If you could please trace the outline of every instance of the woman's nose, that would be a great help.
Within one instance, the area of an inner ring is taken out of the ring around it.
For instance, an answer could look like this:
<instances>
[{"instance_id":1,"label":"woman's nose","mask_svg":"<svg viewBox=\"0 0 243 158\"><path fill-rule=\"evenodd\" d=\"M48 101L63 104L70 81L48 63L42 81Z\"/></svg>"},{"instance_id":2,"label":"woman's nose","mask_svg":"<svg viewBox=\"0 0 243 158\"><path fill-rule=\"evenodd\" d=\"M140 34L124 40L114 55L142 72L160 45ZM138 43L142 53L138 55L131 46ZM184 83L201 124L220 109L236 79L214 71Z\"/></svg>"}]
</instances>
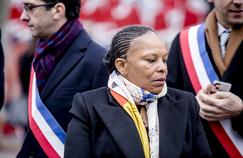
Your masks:
<instances>
[{"instance_id":1,"label":"woman's nose","mask_svg":"<svg viewBox=\"0 0 243 158\"><path fill-rule=\"evenodd\" d=\"M158 62L157 69L159 71L164 71L162 72L167 71L167 65L163 60L160 62Z\"/></svg>"}]
</instances>

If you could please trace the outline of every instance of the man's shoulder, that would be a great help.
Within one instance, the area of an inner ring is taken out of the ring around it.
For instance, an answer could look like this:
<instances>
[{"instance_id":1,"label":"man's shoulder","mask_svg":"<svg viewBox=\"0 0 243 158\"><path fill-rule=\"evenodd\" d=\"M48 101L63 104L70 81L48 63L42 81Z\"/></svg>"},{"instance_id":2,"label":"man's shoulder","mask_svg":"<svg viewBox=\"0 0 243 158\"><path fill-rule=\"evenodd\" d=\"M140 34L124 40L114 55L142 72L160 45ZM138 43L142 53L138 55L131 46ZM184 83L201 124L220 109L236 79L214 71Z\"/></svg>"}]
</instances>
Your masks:
<instances>
[{"instance_id":1,"label":"man's shoulder","mask_svg":"<svg viewBox=\"0 0 243 158\"><path fill-rule=\"evenodd\" d=\"M83 29L80 32L80 33L76 39L77 42L78 40L79 46L82 49L84 49L88 51L95 52L95 53L98 52L102 53L103 55L106 51L104 47L103 47L92 39L86 31L87 30Z\"/></svg>"},{"instance_id":2,"label":"man's shoulder","mask_svg":"<svg viewBox=\"0 0 243 158\"><path fill-rule=\"evenodd\" d=\"M106 87L101 87L99 88L87 91L81 93L77 93L74 97L74 99L77 98L83 98L85 101L86 102L90 104L94 104L94 105L98 103L98 104L102 102L106 102L106 101L108 97L109 91L108 93L109 89Z\"/></svg>"},{"instance_id":3,"label":"man's shoulder","mask_svg":"<svg viewBox=\"0 0 243 158\"><path fill-rule=\"evenodd\" d=\"M186 31L190 31L188 30L199 28L200 26L204 26L206 24L204 23L201 23L193 25L183 28L180 32L177 33L177 37L178 36L182 33Z\"/></svg>"},{"instance_id":4,"label":"man's shoulder","mask_svg":"<svg viewBox=\"0 0 243 158\"><path fill-rule=\"evenodd\" d=\"M82 95L88 98L90 97L94 98L92 97L97 96L107 95L108 93L108 89L109 91L108 87L101 87L99 88L87 91L80 93Z\"/></svg>"},{"instance_id":5,"label":"man's shoulder","mask_svg":"<svg viewBox=\"0 0 243 158\"><path fill-rule=\"evenodd\" d=\"M174 44L179 44L180 46L181 42L180 44L180 39L181 37L184 41L185 40L189 39L189 32L192 32L190 33L191 35L196 33L197 35L199 31L198 32L199 28L201 31L204 27L205 23L199 23L201 24L197 24L190 26L189 26L185 28L176 34L172 42Z\"/></svg>"}]
</instances>

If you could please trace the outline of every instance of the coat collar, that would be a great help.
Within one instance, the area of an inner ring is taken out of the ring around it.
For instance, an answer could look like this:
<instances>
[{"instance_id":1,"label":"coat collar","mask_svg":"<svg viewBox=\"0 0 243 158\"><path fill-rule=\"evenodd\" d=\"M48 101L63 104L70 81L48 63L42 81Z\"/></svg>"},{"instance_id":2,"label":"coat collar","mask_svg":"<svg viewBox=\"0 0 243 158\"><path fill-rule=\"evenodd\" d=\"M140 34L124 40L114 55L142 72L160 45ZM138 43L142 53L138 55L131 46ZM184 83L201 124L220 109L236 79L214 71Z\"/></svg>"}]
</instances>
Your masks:
<instances>
[{"instance_id":1,"label":"coat collar","mask_svg":"<svg viewBox=\"0 0 243 158\"><path fill-rule=\"evenodd\" d=\"M109 89L107 89L108 93L109 103L106 105L95 106L95 109L102 120L110 132L115 141L125 157L132 158L143 158L144 154L142 144L140 140L139 135L135 126L135 125L132 120L128 115L122 108L115 100L111 95L109 91ZM126 128L129 130L120 130L123 129Z\"/></svg>"},{"instance_id":2,"label":"coat collar","mask_svg":"<svg viewBox=\"0 0 243 158\"><path fill-rule=\"evenodd\" d=\"M84 52L88 46L89 41L90 43L90 38L84 29L83 29L77 38L74 42L70 47L63 57L54 70L48 80L41 93L41 98L44 100L56 86L76 64L76 63L80 61L84 54Z\"/></svg>"},{"instance_id":3,"label":"coat collar","mask_svg":"<svg viewBox=\"0 0 243 158\"><path fill-rule=\"evenodd\" d=\"M121 150L125 157L131 158L140 158L144 157L143 147L138 133L135 125L132 120L129 116L116 101L111 95L108 88L108 104L103 102L98 105L94 107L96 111L106 126L107 127L118 146ZM183 151L182 146L178 146L178 144L183 144L183 138L175 138L181 135L185 135L185 127L187 119L185 116L188 112L188 108L185 107L185 99L176 100L174 96L167 92L167 95L163 97L158 100L158 111L160 126L160 148L160 157L168 157L168 151L166 150L174 151L174 147L175 148L179 149L175 151ZM180 156L180 152L169 153L171 157L175 157L175 155ZM174 130L176 129L184 129L182 130ZM124 130L125 127L128 130Z\"/></svg>"},{"instance_id":4,"label":"coat collar","mask_svg":"<svg viewBox=\"0 0 243 158\"><path fill-rule=\"evenodd\" d=\"M229 66L234 55L237 50L242 42L243 38L243 27L237 28L232 28L231 34L226 49L226 53L224 58L223 60L220 54L219 41L217 32L218 32L217 22L215 14L215 10L213 10L208 16L206 20L206 37L209 45L212 51L212 55L216 65L222 77L224 73Z\"/></svg>"}]
</instances>

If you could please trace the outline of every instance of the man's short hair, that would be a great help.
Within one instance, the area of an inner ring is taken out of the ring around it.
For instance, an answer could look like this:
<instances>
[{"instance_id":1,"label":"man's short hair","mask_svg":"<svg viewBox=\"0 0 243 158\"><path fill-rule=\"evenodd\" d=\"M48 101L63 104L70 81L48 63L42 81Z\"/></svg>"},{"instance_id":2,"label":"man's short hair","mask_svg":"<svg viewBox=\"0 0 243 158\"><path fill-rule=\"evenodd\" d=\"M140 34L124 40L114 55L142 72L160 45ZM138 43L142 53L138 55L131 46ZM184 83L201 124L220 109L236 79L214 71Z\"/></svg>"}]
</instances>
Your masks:
<instances>
[{"instance_id":1,"label":"man's short hair","mask_svg":"<svg viewBox=\"0 0 243 158\"><path fill-rule=\"evenodd\" d=\"M81 3L80 0L41 0L44 1L46 3L63 3L64 5L66 10L65 15L68 20L73 20L77 18L79 18L80 12Z\"/></svg>"}]
</instances>

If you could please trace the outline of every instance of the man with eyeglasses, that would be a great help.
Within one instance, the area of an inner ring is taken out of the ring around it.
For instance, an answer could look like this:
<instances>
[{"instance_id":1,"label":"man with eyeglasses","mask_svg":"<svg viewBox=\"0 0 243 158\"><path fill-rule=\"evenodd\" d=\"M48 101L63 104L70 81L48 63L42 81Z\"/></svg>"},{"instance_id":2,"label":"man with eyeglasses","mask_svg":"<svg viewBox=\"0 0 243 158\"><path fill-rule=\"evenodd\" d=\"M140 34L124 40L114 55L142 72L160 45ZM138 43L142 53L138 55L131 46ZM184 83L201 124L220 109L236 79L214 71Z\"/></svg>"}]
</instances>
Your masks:
<instances>
[{"instance_id":1,"label":"man with eyeglasses","mask_svg":"<svg viewBox=\"0 0 243 158\"><path fill-rule=\"evenodd\" d=\"M30 86L28 102L28 111L29 127L22 148L16 157L23 158L31 157L35 158L56 157L63 157L65 139L68 124L71 118L69 111L71 107L73 95L78 92L82 92L104 86L106 86L108 75L106 68L103 64L102 60L106 51L100 46L90 39L79 20L80 8L80 0L23 0L23 11L20 19L28 24L34 38L37 38L36 48L34 54L34 58L31 71Z\"/></svg>"}]
</instances>

